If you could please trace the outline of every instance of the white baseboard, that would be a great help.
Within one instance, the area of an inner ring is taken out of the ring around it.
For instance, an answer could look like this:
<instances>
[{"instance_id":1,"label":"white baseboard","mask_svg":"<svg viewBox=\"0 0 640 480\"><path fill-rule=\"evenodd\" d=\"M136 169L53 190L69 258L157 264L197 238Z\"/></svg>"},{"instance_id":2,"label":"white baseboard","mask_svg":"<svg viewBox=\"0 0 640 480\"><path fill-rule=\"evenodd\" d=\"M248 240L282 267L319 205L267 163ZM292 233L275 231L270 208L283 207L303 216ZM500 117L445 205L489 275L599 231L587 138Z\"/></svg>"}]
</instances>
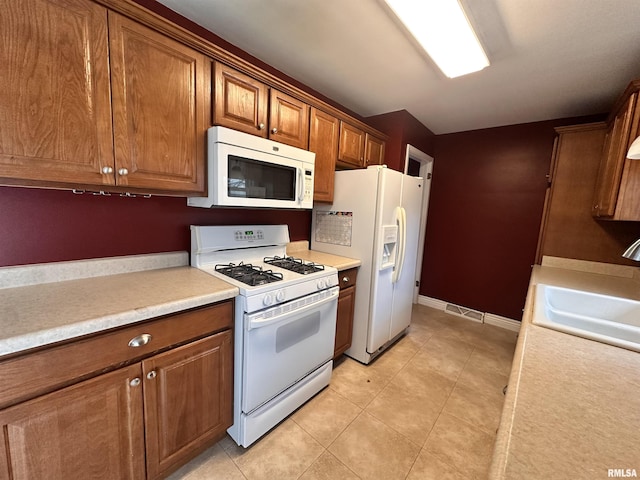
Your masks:
<instances>
[{"instance_id":1,"label":"white baseboard","mask_svg":"<svg viewBox=\"0 0 640 480\"><path fill-rule=\"evenodd\" d=\"M447 302L430 297L419 295L418 298L418 304L431 307L440 310L444 310L445 306L446 306Z\"/></svg>"},{"instance_id":2,"label":"white baseboard","mask_svg":"<svg viewBox=\"0 0 640 480\"><path fill-rule=\"evenodd\" d=\"M489 324L495 326L512 331L518 332L520 330L521 322L516 320L489 313L484 313L483 318L483 323ZM430 307L438 310L445 311L448 302L430 297L421 295L418 295L418 304ZM468 320L475 321L469 317Z\"/></svg>"},{"instance_id":3,"label":"white baseboard","mask_svg":"<svg viewBox=\"0 0 640 480\"><path fill-rule=\"evenodd\" d=\"M516 320L489 313L485 313L484 318L484 323L503 328L511 331L520 332L521 322Z\"/></svg>"}]
</instances>

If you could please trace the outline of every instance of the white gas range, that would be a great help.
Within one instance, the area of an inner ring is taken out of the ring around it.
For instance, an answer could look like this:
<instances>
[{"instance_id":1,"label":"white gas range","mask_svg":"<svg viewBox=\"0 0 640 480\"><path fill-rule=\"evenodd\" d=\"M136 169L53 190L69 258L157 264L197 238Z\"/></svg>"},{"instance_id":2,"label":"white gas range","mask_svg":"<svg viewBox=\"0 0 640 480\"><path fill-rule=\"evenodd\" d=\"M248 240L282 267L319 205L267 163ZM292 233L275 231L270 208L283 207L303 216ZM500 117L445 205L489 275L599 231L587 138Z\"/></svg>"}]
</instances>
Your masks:
<instances>
[{"instance_id":1,"label":"white gas range","mask_svg":"<svg viewBox=\"0 0 640 480\"><path fill-rule=\"evenodd\" d=\"M235 303L234 358L234 425L227 431L238 444L246 448L328 384L331 377L335 332L338 291L337 270L332 267L313 264L286 256L286 246L289 242L288 226L284 225L264 225L260 226L191 226L191 265L220 278L238 287L240 291Z\"/></svg>"}]
</instances>

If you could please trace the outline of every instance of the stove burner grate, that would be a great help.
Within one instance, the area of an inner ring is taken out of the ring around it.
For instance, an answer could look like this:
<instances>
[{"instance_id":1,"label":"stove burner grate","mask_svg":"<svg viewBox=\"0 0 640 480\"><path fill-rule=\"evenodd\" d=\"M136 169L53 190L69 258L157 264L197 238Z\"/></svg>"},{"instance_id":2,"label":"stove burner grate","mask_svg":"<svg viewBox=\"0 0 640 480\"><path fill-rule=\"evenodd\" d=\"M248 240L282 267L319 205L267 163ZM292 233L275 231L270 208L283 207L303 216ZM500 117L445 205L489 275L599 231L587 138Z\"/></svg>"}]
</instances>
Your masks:
<instances>
[{"instance_id":1,"label":"stove burner grate","mask_svg":"<svg viewBox=\"0 0 640 480\"><path fill-rule=\"evenodd\" d=\"M273 257L265 257L263 261L268 264L275 266L304 275L324 270L324 266L310 262L305 263L302 259L291 257L283 257L275 256Z\"/></svg>"},{"instance_id":2,"label":"stove burner grate","mask_svg":"<svg viewBox=\"0 0 640 480\"><path fill-rule=\"evenodd\" d=\"M246 264L242 263L236 265L232 263L226 264L219 264L214 267L216 271L243 283L252 286L257 286L279 281L283 279L283 275L279 273L257 267L250 264Z\"/></svg>"}]
</instances>

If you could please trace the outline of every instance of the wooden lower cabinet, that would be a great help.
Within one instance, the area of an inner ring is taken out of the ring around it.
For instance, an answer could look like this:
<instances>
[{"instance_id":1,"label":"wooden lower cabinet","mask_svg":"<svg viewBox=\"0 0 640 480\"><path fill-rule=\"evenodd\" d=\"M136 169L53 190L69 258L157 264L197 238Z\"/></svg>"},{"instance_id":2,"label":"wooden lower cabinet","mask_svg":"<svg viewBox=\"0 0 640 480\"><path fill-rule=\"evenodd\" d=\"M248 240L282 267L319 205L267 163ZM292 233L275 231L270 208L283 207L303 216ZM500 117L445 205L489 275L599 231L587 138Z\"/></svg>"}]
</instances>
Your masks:
<instances>
[{"instance_id":1,"label":"wooden lower cabinet","mask_svg":"<svg viewBox=\"0 0 640 480\"><path fill-rule=\"evenodd\" d=\"M233 397L232 386L233 371L232 360L232 336L229 330L156 356L142 362L143 373L145 378L144 395L147 456L147 479L163 478L164 474L173 470L193 457L193 452L207 446L233 423L232 401Z\"/></svg>"},{"instance_id":2,"label":"wooden lower cabinet","mask_svg":"<svg viewBox=\"0 0 640 480\"><path fill-rule=\"evenodd\" d=\"M133 339L146 332L151 338L148 346L162 342L167 320L175 319L172 336L178 341L190 327L184 323L198 323L206 315L211 321L199 332L191 332L193 341L155 354L152 349L143 359L138 358L130 365L104 373L0 410L0 480L85 480L135 480L163 478L219 439L233 422L233 370L232 301L141 324ZM70 362L78 345L90 341L96 349L95 356L99 357L104 348L116 349L121 336L107 333L92 339L69 344ZM11 359L0 363L0 373L20 367L22 362ZM65 370L65 361L50 367ZM105 365L104 370L118 368L117 364ZM36 352L34 365L41 365ZM135 326L122 331L129 333Z\"/></svg>"},{"instance_id":3,"label":"wooden lower cabinet","mask_svg":"<svg viewBox=\"0 0 640 480\"><path fill-rule=\"evenodd\" d=\"M145 476L143 421L143 398L140 363L92 379L4 410L0 412L0 426L4 434L0 451L0 479L5 480L104 479L141 479Z\"/></svg>"},{"instance_id":4,"label":"wooden lower cabinet","mask_svg":"<svg viewBox=\"0 0 640 480\"><path fill-rule=\"evenodd\" d=\"M357 268L353 268L345 271L339 272L339 277L340 291L338 299L336 330L334 349L334 359L336 359L346 351L351 346L355 303L355 287L357 272Z\"/></svg>"}]
</instances>

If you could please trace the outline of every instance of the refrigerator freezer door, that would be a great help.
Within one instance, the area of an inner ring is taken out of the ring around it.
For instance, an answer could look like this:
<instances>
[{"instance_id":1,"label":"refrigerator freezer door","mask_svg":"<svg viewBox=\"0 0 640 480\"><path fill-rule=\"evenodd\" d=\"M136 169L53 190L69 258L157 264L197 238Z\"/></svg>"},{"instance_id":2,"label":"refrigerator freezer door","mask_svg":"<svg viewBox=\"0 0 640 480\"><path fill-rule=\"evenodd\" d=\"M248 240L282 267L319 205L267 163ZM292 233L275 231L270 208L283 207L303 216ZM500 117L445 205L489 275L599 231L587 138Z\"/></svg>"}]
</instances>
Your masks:
<instances>
[{"instance_id":1,"label":"refrigerator freezer door","mask_svg":"<svg viewBox=\"0 0 640 480\"><path fill-rule=\"evenodd\" d=\"M405 228L403 249L404 255L401 263L398 277L394 285L393 294L393 300L389 338L393 338L409 326L410 322L415 282L417 256L422 202L423 184L423 178L404 176L402 188L402 207L405 212L404 224Z\"/></svg>"},{"instance_id":2,"label":"refrigerator freezer door","mask_svg":"<svg viewBox=\"0 0 640 480\"><path fill-rule=\"evenodd\" d=\"M314 204L312 222L311 249L360 260L361 264L357 276L352 345L347 354L363 363L369 363L369 356L366 352L366 345L369 326L370 296L373 276L377 275L377 270L374 266L374 240L379 224L376 224L376 210L380 167L364 169L339 171L335 173L334 200L332 204Z\"/></svg>"}]
</instances>

